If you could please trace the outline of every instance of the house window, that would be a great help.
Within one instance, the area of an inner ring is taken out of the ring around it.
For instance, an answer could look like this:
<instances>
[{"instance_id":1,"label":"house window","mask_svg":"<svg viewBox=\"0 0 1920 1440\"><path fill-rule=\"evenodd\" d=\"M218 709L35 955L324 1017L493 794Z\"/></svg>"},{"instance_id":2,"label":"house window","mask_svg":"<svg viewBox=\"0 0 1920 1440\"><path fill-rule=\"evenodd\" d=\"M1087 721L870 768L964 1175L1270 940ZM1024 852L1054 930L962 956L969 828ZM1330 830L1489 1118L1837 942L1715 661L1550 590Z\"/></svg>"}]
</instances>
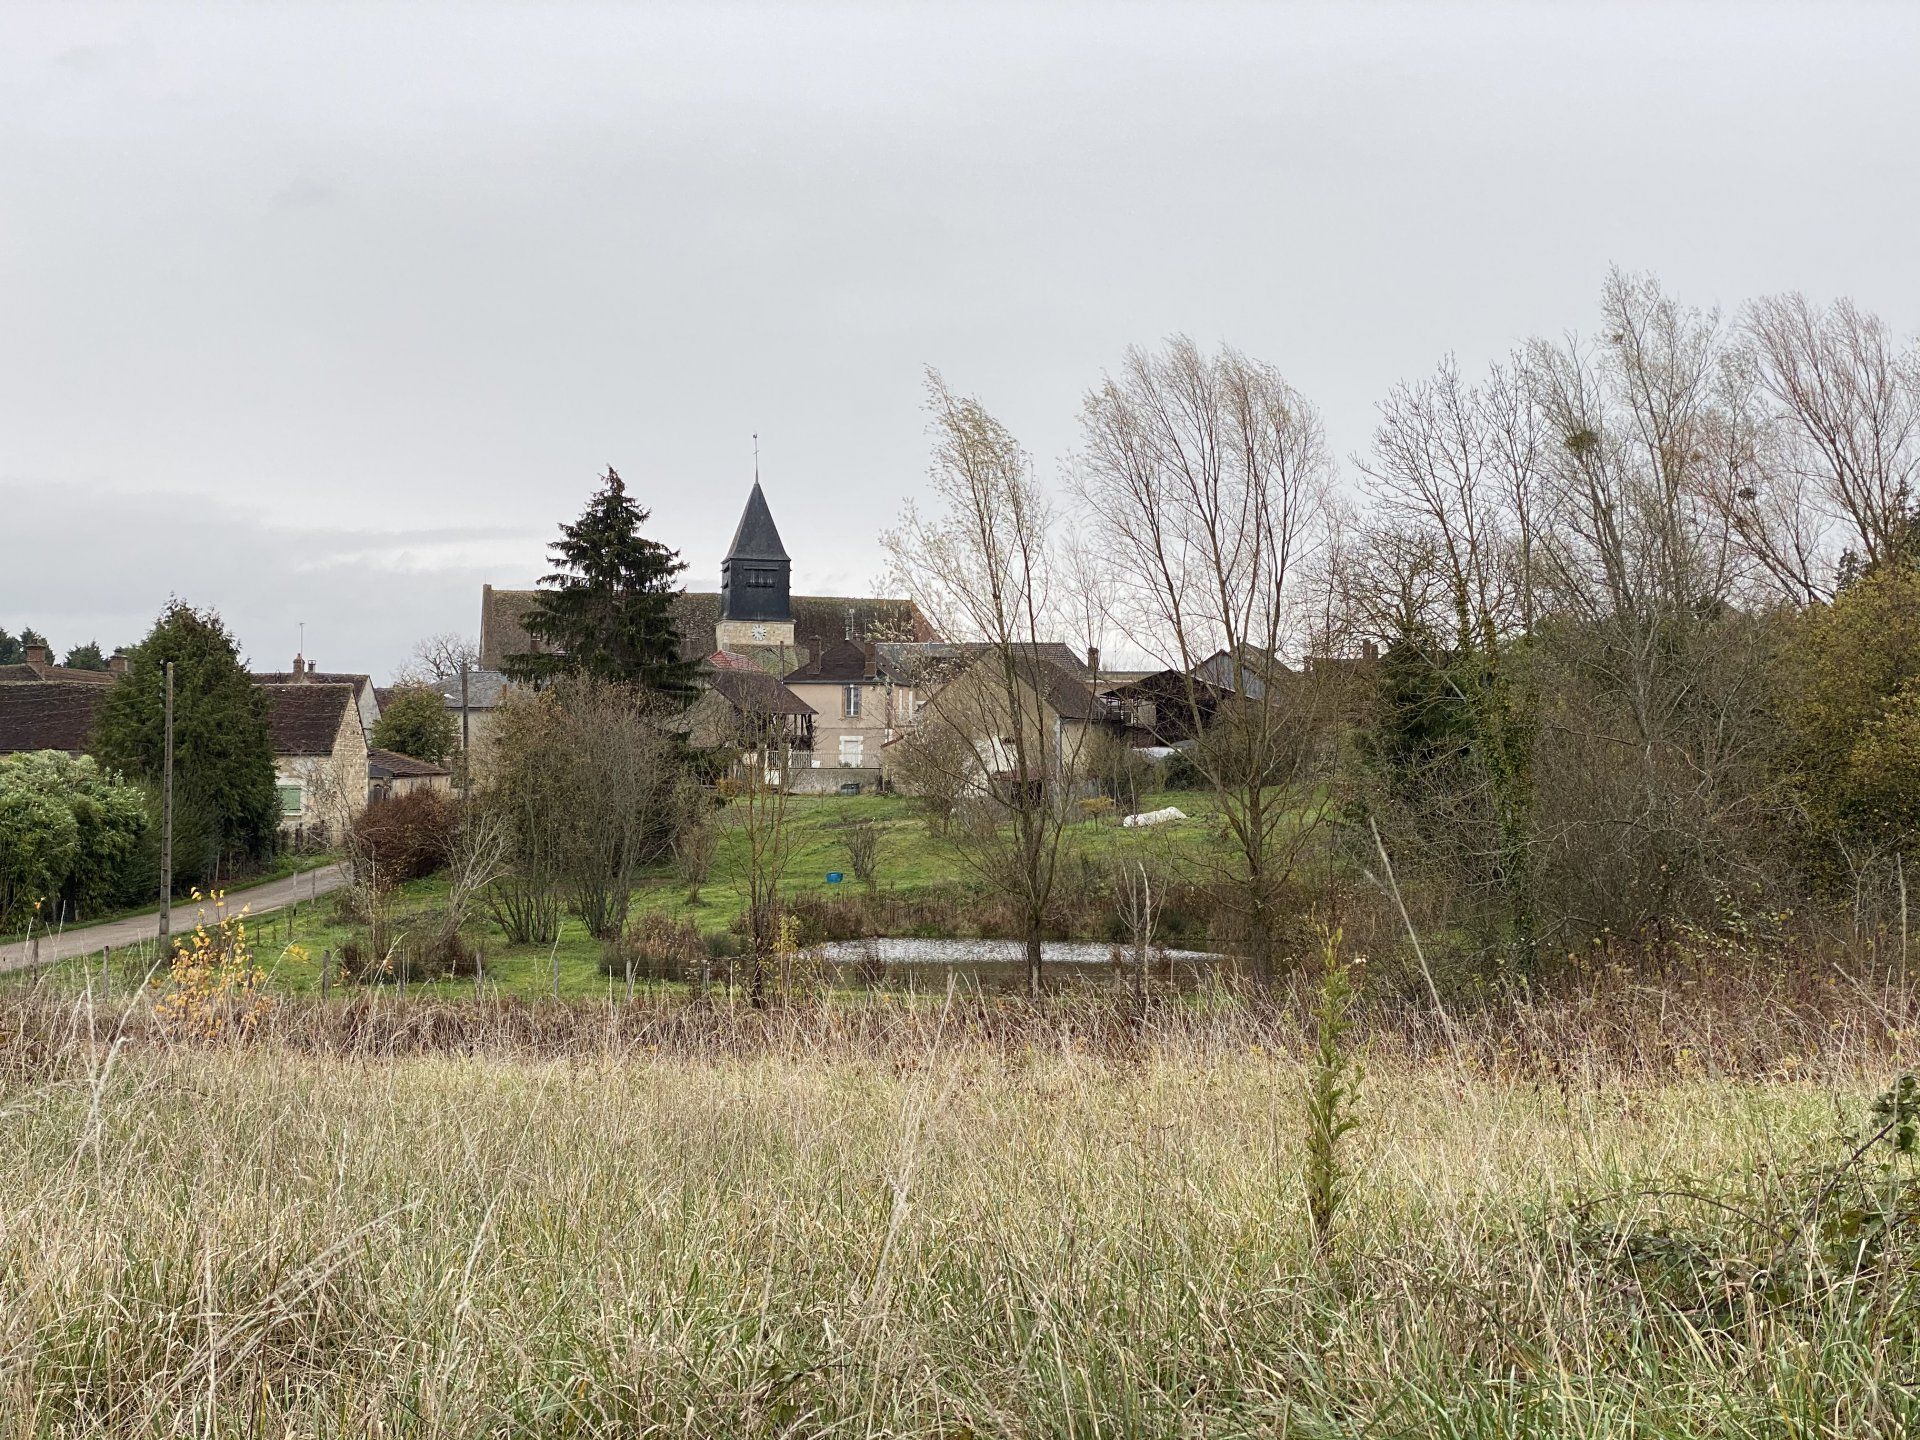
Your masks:
<instances>
[{"instance_id":1,"label":"house window","mask_svg":"<svg viewBox=\"0 0 1920 1440\"><path fill-rule=\"evenodd\" d=\"M839 747L839 756L841 767L860 768L863 764L863 736L857 734L840 736Z\"/></svg>"},{"instance_id":2,"label":"house window","mask_svg":"<svg viewBox=\"0 0 1920 1440\"><path fill-rule=\"evenodd\" d=\"M283 817L298 817L304 809L304 796L303 787L298 784L281 784L276 787L280 805L280 812Z\"/></svg>"},{"instance_id":3,"label":"house window","mask_svg":"<svg viewBox=\"0 0 1920 1440\"><path fill-rule=\"evenodd\" d=\"M861 712L862 687L856 684L848 684L843 687L843 716L850 718L859 716Z\"/></svg>"}]
</instances>

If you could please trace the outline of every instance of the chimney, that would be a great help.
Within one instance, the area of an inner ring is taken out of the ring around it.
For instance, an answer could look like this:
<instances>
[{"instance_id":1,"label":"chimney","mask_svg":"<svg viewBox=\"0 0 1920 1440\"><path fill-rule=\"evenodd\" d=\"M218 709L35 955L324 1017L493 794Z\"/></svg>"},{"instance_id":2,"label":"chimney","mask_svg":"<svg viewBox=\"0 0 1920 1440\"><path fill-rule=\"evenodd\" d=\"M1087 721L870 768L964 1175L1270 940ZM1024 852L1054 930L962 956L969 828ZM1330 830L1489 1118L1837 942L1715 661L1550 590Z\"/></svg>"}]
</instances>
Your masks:
<instances>
[{"instance_id":1,"label":"chimney","mask_svg":"<svg viewBox=\"0 0 1920 1440\"><path fill-rule=\"evenodd\" d=\"M1380 653L1378 643L1372 639L1366 639L1362 645L1362 658L1369 662L1377 661Z\"/></svg>"},{"instance_id":2,"label":"chimney","mask_svg":"<svg viewBox=\"0 0 1920 1440\"><path fill-rule=\"evenodd\" d=\"M108 660L108 671L116 676L128 674L129 666L129 656L123 651L115 651Z\"/></svg>"},{"instance_id":3,"label":"chimney","mask_svg":"<svg viewBox=\"0 0 1920 1440\"><path fill-rule=\"evenodd\" d=\"M25 647L25 660L27 665L36 669L45 667L48 663L48 651L45 645L39 644L31 644Z\"/></svg>"},{"instance_id":4,"label":"chimney","mask_svg":"<svg viewBox=\"0 0 1920 1440\"><path fill-rule=\"evenodd\" d=\"M1101 653L1098 646L1088 646L1086 663L1091 676L1096 682L1099 678Z\"/></svg>"},{"instance_id":5,"label":"chimney","mask_svg":"<svg viewBox=\"0 0 1920 1440\"><path fill-rule=\"evenodd\" d=\"M867 644L862 645L864 665L864 678L871 681L877 678L877 652L874 646Z\"/></svg>"}]
</instances>

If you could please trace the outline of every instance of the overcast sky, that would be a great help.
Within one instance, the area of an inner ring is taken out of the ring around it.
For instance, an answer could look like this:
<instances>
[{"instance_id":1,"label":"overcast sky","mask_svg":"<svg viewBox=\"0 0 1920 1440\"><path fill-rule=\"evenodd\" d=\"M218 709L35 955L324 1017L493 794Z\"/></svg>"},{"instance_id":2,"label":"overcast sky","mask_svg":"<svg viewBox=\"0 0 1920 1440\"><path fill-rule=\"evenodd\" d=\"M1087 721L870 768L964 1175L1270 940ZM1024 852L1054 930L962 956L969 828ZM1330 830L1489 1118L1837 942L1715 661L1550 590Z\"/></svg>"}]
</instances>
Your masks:
<instances>
[{"instance_id":1,"label":"overcast sky","mask_svg":"<svg viewBox=\"0 0 1920 1440\"><path fill-rule=\"evenodd\" d=\"M751 478L751 432L801 591L870 594L881 567L875 533L925 475L921 368L934 364L1012 425L1050 477L1075 440L1078 399L1125 347L1180 331L1272 361L1321 407L1338 454L1365 447L1378 395L1452 350L1477 367L1530 334L1591 328L1606 266L1654 270L1684 299L1729 307L1775 289L1852 295L1909 334L1920 327L1920 5L1596 4L901 6L399 3L94 6L9 0L0 7L0 626L36 625L58 645L136 640L170 593L221 609L256 664L284 667L302 621L320 664L387 674L424 632L477 629L479 583L526 584L606 463L619 467L698 580L711 583Z\"/></svg>"}]
</instances>

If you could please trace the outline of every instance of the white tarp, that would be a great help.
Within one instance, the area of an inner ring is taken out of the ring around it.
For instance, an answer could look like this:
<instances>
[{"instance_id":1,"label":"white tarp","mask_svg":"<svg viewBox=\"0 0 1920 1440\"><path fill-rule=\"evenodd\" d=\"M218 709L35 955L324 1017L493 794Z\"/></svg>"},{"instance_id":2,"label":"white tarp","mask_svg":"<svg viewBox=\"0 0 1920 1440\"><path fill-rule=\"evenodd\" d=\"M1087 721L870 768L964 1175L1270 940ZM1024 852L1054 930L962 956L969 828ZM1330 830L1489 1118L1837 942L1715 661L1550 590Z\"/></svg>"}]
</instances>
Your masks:
<instances>
[{"instance_id":1,"label":"white tarp","mask_svg":"<svg viewBox=\"0 0 1920 1440\"><path fill-rule=\"evenodd\" d=\"M1179 808L1170 806L1159 810L1125 816L1122 822L1123 826L1129 828L1140 828L1178 821L1188 818Z\"/></svg>"}]
</instances>

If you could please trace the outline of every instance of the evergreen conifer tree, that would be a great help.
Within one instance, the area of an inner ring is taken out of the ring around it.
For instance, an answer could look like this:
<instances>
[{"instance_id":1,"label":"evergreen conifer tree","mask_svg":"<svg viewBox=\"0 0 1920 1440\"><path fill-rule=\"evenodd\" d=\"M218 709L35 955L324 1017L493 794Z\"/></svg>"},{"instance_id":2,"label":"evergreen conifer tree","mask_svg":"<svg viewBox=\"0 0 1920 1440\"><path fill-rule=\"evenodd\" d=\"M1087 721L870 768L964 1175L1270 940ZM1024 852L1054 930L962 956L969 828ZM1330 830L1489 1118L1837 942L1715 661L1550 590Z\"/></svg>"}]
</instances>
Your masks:
<instances>
[{"instance_id":1,"label":"evergreen conifer tree","mask_svg":"<svg viewBox=\"0 0 1920 1440\"><path fill-rule=\"evenodd\" d=\"M62 663L66 668L103 671L109 668L107 660L96 640L70 648Z\"/></svg>"},{"instance_id":2,"label":"evergreen conifer tree","mask_svg":"<svg viewBox=\"0 0 1920 1440\"><path fill-rule=\"evenodd\" d=\"M538 603L524 621L526 632L546 645L546 651L508 657L504 667L509 678L534 683L570 674L637 684L678 700L692 697L696 663L682 658L672 605L680 590L675 578L686 568L676 552L640 532L650 513L633 500L616 471L610 468L578 521L562 527L562 535L549 552L556 571L543 578Z\"/></svg>"},{"instance_id":3,"label":"evergreen conifer tree","mask_svg":"<svg viewBox=\"0 0 1920 1440\"><path fill-rule=\"evenodd\" d=\"M268 729L269 698L246 670L235 643L215 611L198 611L177 600L170 603L144 641L130 652L129 672L104 695L96 722L93 750L105 765L157 785L162 777L164 746L164 661L174 662L176 821L185 813L205 817L209 853L203 856L176 847L176 877L183 882L208 878L196 872L210 861L255 861L270 855L276 843L279 813L273 752Z\"/></svg>"}]
</instances>

